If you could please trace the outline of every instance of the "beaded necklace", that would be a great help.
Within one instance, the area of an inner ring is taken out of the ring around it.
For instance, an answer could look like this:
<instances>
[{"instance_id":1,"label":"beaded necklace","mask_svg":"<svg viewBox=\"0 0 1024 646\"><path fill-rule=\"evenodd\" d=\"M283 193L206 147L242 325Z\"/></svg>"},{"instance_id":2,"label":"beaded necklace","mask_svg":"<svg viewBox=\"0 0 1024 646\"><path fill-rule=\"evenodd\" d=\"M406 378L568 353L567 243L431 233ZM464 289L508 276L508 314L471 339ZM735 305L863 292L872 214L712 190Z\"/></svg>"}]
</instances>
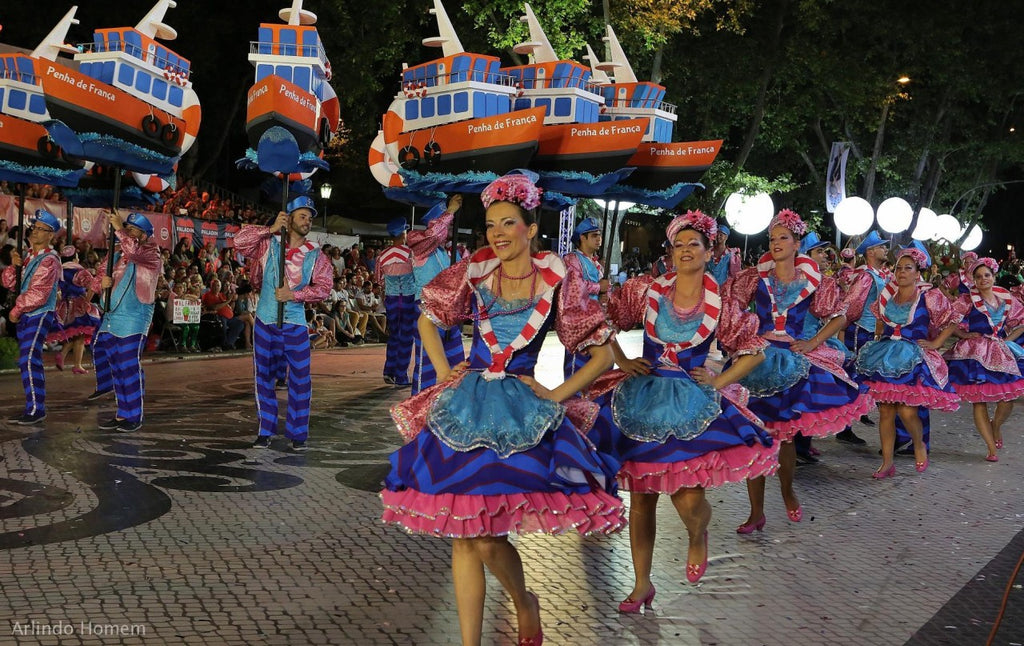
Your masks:
<instances>
[{"instance_id":1,"label":"beaded necklace","mask_svg":"<svg viewBox=\"0 0 1024 646\"><path fill-rule=\"evenodd\" d=\"M473 320L477 321L494 317L495 316L506 316L520 313L533 307L536 294L536 276L538 272L537 266L531 263L531 268L529 272L522 276L512 276L504 273L503 266L499 264L497 272L496 287L494 292L494 296L491 301L479 309L478 313L472 315ZM501 296L501 288L502 278L519 281L531 278L530 296L528 300L523 306L505 311L500 311L492 313L491 309Z\"/></svg>"}]
</instances>

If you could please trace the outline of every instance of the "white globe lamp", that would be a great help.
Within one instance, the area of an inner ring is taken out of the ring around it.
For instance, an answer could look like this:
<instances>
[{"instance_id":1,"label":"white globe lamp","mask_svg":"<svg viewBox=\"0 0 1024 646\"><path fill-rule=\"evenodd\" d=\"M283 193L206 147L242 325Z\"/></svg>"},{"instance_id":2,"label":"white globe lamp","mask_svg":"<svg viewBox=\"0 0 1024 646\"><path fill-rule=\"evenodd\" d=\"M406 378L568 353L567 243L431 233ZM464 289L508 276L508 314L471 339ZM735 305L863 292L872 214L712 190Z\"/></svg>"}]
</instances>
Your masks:
<instances>
[{"instance_id":1,"label":"white globe lamp","mask_svg":"<svg viewBox=\"0 0 1024 646\"><path fill-rule=\"evenodd\" d=\"M975 224L971 226L971 227L961 247L961 251L973 251L979 247L983 238L983 233L979 225Z\"/></svg>"},{"instance_id":2,"label":"white globe lamp","mask_svg":"<svg viewBox=\"0 0 1024 646\"><path fill-rule=\"evenodd\" d=\"M942 214L937 217L933 236L933 240L939 242L955 243L959 238L962 231L962 227L955 217L949 214Z\"/></svg>"},{"instance_id":3,"label":"white globe lamp","mask_svg":"<svg viewBox=\"0 0 1024 646\"><path fill-rule=\"evenodd\" d=\"M878 206L877 213L877 218L879 226L885 231L892 234L897 234L906 231L910 224L913 216L913 209L907 201L898 197L893 197L885 200Z\"/></svg>"},{"instance_id":4,"label":"white globe lamp","mask_svg":"<svg viewBox=\"0 0 1024 646\"><path fill-rule=\"evenodd\" d=\"M859 197L848 197L838 204L834 212L834 219L836 226L842 234L849 236L855 236L863 234L870 229L874 221L874 210L868 201Z\"/></svg>"},{"instance_id":5,"label":"white globe lamp","mask_svg":"<svg viewBox=\"0 0 1024 646\"><path fill-rule=\"evenodd\" d=\"M725 207L727 222L736 232L745 235L754 235L763 231L769 224L774 214L774 205L770 196L764 192L751 196L735 193L727 199Z\"/></svg>"},{"instance_id":6,"label":"white globe lamp","mask_svg":"<svg viewBox=\"0 0 1024 646\"><path fill-rule=\"evenodd\" d=\"M914 240L925 241L932 240L936 231L937 214L932 210L926 207L922 207L918 215L917 223L911 235Z\"/></svg>"}]
</instances>

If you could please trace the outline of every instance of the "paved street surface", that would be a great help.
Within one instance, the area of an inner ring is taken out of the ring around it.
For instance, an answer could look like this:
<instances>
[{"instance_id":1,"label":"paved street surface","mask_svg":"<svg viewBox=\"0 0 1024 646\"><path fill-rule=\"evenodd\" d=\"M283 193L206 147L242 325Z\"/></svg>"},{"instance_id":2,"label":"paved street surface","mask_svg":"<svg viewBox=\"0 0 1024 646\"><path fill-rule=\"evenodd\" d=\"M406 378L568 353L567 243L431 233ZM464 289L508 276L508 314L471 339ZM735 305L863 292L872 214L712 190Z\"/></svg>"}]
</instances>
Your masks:
<instances>
[{"instance_id":1,"label":"paved street surface","mask_svg":"<svg viewBox=\"0 0 1024 646\"><path fill-rule=\"evenodd\" d=\"M49 416L39 428L0 424L0 644L458 644L447 540L407 535L381 523L378 493L389 455L401 442L386 412L406 392L382 384L383 345L314 353L314 408L309 452L296 455L282 438L269 451L248 448L255 434L251 357L237 356L147 362L146 424L137 434L98 431L95 422L112 414L112 399L83 403L95 386L90 377L47 371ZM801 524L788 522L775 479L769 479L766 531L743 538L733 531L747 516L746 487L734 485L711 491L710 560L706 577L696 587L685 581L686 534L669 503L663 499L655 558L656 609L645 616L619 616L615 607L633 585L627 534L596 538L532 535L518 538L529 585L540 597L546 644L798 645L809 644L984 644L1023 549L1024 416L1018 411L1005 428L1006 446L996 464L986 462L968 410L934 416L932 463L925 475L914 472L912 457L898 459L896 478L877 482L869 477L880 461L876 429L857 425L866 448L818 440L821 463L798 467L797 486L806 513ZM491 577L485 617L485 644L514 644L516 631L511 603ZM1014 585L995 644L1024 644L1024 575ZM18 374L0 374L0 396L5 413L20 414L22 403ZM552 336L545 347L542 380L550 383L561 363L561 348ZM625 335L635 347L637 332Z\"/></svg>"}]
</instances>

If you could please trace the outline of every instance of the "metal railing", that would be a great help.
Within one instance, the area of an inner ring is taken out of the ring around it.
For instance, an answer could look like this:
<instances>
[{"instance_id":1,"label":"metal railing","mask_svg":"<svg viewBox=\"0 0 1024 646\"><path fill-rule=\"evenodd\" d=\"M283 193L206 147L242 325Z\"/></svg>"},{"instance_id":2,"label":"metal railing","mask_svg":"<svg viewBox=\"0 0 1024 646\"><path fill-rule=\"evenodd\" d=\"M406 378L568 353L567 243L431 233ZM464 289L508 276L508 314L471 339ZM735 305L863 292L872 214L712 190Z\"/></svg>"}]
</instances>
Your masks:
<instances>
[{"instance_id":1,"label":"metal railing","mask_svg":"<svg viewBox=\"0 0 1024 646\"><path fill-rule=\"evenodd\" d=\"M124 52L135 58L153 65L164 70L170 68L171 72L182 76L186 79L190 78L191 70L173 62L165 57L152 54L135 44L120 41L112 44L108 43L103 44L89 43L84 43L77 46L81 53L93 53Z\"/></svg>"},{"instance_id":2,"label":"metal railing","mask_svg":"<svg viewBox=\"0 0 1024 646\"><path fill-rule=\"evenodd\" d=\"M326 69L330 65L326 53L321 44L314 45L308 45L293 43L250 41L250 45L249 54L256 54L290 56L297 56L310 58L314 57L319 59ZM289 48L294 52L289 54L283 54L282 50Z\"/></svg>"}]
</instances>

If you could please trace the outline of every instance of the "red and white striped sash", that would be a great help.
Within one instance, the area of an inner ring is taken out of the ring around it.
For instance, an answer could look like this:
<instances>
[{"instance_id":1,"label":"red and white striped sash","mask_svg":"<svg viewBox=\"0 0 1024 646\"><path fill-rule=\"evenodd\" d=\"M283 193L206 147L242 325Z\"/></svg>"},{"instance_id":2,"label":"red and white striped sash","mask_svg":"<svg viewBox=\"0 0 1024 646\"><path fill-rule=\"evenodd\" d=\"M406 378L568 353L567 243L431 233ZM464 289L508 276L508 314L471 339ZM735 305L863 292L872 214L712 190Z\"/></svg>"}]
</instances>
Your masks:
<instances>
[{"instance_id":1,"label":"red and white striped sash","mask_svg":"<svg viewBox=\"0 0 1024 646\"><path fill-rule=\"evenodd\" d=\"M764 282L772 304L772 319L775 333L785 334L785 327L788 309L803 301L815 292L821 282L822 276L816 262L808 256L799 253L795 259L795 270L804 276L807 282L792 304L785 310L779 310L778 302L771 286L770 276L775 266L775 262L772 258L770 253L766 253L760 258L757 268L759 276Z\"/></svg>"},{"instance_id":2,"label":"red and white striped sash","mask_svg":"<svg viewBox=\"0 0 1024 646\"><path fill-rule=\"evenodd\" d=\"M488 316L481 316L479 320L479 332L491 352L491 365L481 374L487 380L500 379L506 376L505 369L515 353L525 347L534 339L552 310L557 287L565 276L565 265L556 254L549 252L541 252L532 256L532 262L537 269L543 284L543 290L526 323L516 338L506 348L501 348ZM497 287L493 285L500 262L491 248L486 247L473 254L467 272L467 278L474 287L486 284L493 292ZM474 289L478 306L481 310L489 305L478 290Z\"/></svg>"},{"instance_id":3,"label":"red and white striped sash","mask_svg":"<svg viewBox=\"0 0 1024 646\"><path fill-rule=\"evenodd\" d=\"M286 260L285 264L286 274L290 288L294 289L300 285L302 281L302 270L306 254L318 247L314 242L307 240L303 244L296 247L288 247L285 254Z\"/></svg>"},{"instance_id":4,"label":"red and white striped sash","mask_svg":"<svg viewBox=\"0 0 1024 646\"><path fill-rule=\"evenodd\" d=\"M920 295L927 284L918 283L917 288L917 294L910 308L907 320L903 323L897 323L893 321L887 316L886 311L887 306L894 298L899 289L894 279L886 284L879 297L879 318L888 326L893 328L894 332L891 336L892 339L902 339L902 329L905 325L913 322L916 310L921 300Z\"/></svg>"},{"instance_id":5,"label":"red and white striped sash","mask_svg":"<svg viewBox=\"0 0 1024 646\"><path fill-rule=\"evenodd\" d=\"M985 316L992 330L993 335L997 336L1005 324L1006 318L1009 314L1013 298L1010 292L1004 288L996 286L992 286L992 291L1001 302L1002 300L1004 314L1003 318L998 324L994 323L990 312L982 296L976 287L972 287L970 293L973 306Z\"/></svg>"},{"instance_id":6,"label":"red and white striped sash","mask_svg":"<svg viewBox=\"0 0 1024 646\"><path fill-rule=\"evenodd\" d=\"M718 282L707 272L703 277L703 318L695 334L691 339L681 342L667 342L658 338L655 332L655 324L659 314L661 297L673 302L676 276L674 271L654 280L647 292L647 306L644 319L645 330L649 338L665 347L658 359L663 364L674 367L678 366L678 354L685 349L699 345L708 339L717 327L722 305Z\"/></svg>"}]
</instances>

